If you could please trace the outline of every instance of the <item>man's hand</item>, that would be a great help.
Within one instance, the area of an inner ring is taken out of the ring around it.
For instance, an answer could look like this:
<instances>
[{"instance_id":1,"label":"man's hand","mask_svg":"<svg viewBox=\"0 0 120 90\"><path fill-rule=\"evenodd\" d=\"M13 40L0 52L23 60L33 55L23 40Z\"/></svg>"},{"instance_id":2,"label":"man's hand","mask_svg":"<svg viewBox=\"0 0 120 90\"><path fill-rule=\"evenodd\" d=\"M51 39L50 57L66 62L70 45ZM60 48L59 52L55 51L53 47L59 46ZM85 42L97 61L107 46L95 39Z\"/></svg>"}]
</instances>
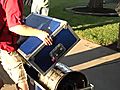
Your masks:
<instances>
[{"instance_id":1,"label":"man's hand","mask_svg":"<svg viewBox=\"0 0 120 90\"><path fill-rule=\"evenodd\" d=\"M43 31L41 31L39 36L37 37L40 39L46 44L44 45L52 45L52 41L53 41L49 34L47 32Z\"/></svg>"},{"instance_id":2,"label":"man's hand","mask_svg":"<svg viewBox=\"0 0 120 90\"><path fill-rule=\"evenodd\" d=\"M52 41L53 41L49 34L50 33L48 33L45 31L40 30L24 25L17 25L9 28L10 31L23 36L33 36L37 37L42 40L45 44L46 45L52 45Z\"/></svg>"}]
</instances>

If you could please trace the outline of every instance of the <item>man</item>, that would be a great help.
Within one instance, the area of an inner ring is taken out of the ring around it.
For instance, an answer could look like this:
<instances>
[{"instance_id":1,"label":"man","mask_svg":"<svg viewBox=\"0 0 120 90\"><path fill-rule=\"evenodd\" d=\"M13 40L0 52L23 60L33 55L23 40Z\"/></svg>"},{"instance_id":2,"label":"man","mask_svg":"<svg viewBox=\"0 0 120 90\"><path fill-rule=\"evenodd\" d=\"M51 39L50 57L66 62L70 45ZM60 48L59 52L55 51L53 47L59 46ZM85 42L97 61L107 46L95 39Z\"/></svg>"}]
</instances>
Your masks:
<instances>
[{"instance_id":1,"label":"man","mask_svg":"<svg viewBox=\"0 0 120 90\"><path fill-rule=\"evenodd\" d=\"M24 25L23 20L23 1L21 0L0 0L0 57L3 67L7 73L8 73L12 80L16 83L18 90L29 90L28 84L27 82L27 78L26 71L24 69L22 61L22 57L20 57L20 56L16 51L18 47L17 42L19 38L19 35L26 36L33 36L37 37L42 40L45 44L46 45L52 45L52 40L48 33L44 31L40 30Z\"/></svg>"},{"instance_id":2,"label":"man","mask_svg":"<svg viewBox=\"0 0 120 90\"><path fill-rule=\"evenodd\" d=\"M48 0L34 0L32 1L31 12L43 15L48 16L49 10L49 4Z\"/></svg>"},{"instance_id":3,"label":"man","mask_svg":"<svg viewBox=\"0 0 120 90\"><path fill-rule=\"evenodd\" d=\"M118 39L117 48L119 52L120 50L120 22L118 28L119 29L118 34ZM117 4L116 8L115 6L115 10L117 13L119 17L120 15L120 0Z\"/></svg>"}]
</instances>

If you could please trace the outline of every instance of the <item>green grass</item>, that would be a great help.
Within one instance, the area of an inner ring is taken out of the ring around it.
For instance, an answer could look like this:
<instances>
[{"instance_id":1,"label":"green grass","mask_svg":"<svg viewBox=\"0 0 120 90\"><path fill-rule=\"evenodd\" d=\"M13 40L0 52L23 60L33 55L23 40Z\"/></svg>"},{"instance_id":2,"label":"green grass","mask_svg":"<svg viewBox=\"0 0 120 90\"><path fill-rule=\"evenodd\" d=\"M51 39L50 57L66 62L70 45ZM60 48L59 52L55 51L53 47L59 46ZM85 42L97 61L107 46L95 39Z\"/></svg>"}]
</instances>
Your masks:
<instances>
[{"instance_id":1,"label":"green grass","mask_svg":"<svg viewBox=\"0 0 120 90\"><path fill-rule=\"evenodd\" d=\"M109 24L101 26L97 26L93 28L88 28L84 30L75 30L75 31L79 37L90 41L98 44L106 46L115 42L116 42L118 35L118 24L116 23L112 24Z\"/></svg>"},{"instance_id":2,"label":"green grass","mask_svg":"<svg viewBox=\"0 0 120 90\"><path fill-rule=\"evenodd\" d=\"M68 0L70 1L64 0L51 0L50 3L50 11L49 16L60 19L67 21L71 26L75 32L79 37L101 45L105 45L106 46L113 43L117 41L118 37L118 22L120 21L120 17L109 17L101 16L103 17L98 16L94 16L86 15L75 14L71 12L66 11L65 8L71 7L84 5L85 7L88 4L89 0ZM104 5L104 7L114 8L117 5L113 4L108 4Z\"/></svg>"}]
</instances>

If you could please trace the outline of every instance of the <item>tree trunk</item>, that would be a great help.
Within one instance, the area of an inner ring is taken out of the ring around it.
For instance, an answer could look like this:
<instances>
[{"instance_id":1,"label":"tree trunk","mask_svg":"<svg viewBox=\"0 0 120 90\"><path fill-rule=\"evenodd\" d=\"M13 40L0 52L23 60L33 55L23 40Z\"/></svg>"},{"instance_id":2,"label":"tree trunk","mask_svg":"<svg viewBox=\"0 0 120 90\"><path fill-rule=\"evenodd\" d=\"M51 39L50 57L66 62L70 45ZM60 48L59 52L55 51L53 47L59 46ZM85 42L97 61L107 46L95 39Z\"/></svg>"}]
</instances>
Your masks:
<instances>
[{"instance_id":1,"label":"tree trunk","mask_svg":"<svg viewBox=\"0 0 120 90\"><path fill-rule=\"evenodd\" d=\"M120 0L105 0L106 3L118 3Z\"/></svg>"},{"instance_id":2,"label":"tree trunk","mask_svg":"<svg viewBox=\"0 0 120 90\"><path fill-rule=\"evenodd\" d=\"M103 0L90 0L88 4L88 7L91 8L103 8Z\"/></svg>"}]
</instances>

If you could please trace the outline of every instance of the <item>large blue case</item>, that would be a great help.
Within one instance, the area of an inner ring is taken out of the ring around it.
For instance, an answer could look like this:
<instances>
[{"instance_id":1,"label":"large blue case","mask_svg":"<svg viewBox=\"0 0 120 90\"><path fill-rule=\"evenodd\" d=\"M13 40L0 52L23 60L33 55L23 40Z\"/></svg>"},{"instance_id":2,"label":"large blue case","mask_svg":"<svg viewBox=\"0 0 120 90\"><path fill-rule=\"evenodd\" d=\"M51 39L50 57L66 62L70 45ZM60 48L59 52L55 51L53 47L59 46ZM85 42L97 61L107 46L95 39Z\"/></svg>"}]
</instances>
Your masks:
<instances>
[{"instance_id":1,"label":"large blue case","mask_svg":"<svg viewBox=\"0 0 120 90\"><path fill-rule=\"evenodd\" d=\"M45 74L60 60L60 58L64 56L79 40L79 39L74 32L70 26L66 21L50 17L46 16L42 16L37 14L31 14L27 16L25 20L26 25L39 29L41 29L47 31L49 33L53 40L53 45L49 46L45 46L43 42L39 39L37 37L33 37L33 36L27 38L20 46L17 51L27 60L29 64L35 68L38 72L44 75Z\"/></svg>"}]
</instances>

